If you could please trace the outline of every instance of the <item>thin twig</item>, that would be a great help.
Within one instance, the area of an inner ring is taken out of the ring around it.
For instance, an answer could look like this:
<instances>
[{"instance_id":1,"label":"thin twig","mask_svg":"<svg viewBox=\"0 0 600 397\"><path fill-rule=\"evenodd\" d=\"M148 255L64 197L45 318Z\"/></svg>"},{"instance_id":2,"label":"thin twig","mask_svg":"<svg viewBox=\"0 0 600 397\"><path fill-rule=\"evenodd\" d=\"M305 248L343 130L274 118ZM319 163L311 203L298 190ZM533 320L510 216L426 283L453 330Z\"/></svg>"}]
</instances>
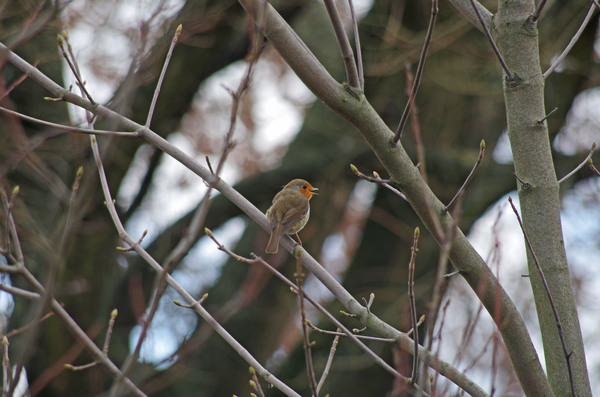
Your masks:
<instances>
[{"instance_id":1,"label":"thin twig","mask_svg":"<svg viewBox=\"0 0 600 397\"><path fill-rule=\"evenodd\" d=\"M581 169L587 164L589 164L589 162L596 149L596 145L594 142L589 153L583 161L574 169L558 181L558 184L560 184L573 175Z\"/></svg>"},{"instance_id":2,"label":"thin twig","mask_svg":"<svg viewBox=\"0 0 600 397\"><path fill-rule=\"evenodd\" d=\"M29 300L36 300L40 298L40 294L16 287L0 283L0 290L4 291L14 296L20 297Z\"/></svg>"},{"instance_id":3,"label":"thin twig","mask_svg":"<svg viewBox=\"0 0 600 397\"><path fill-rule=\"evenodd\" d=\"M548 0L541 0L538 4L538 5L535 11L530 15L529 19L532 23L536 23L539 18L544 7L547 1Z\"/></svg>"},{"instance_id":4,"label":"thin twig","mask_svg":"<svg viewBox=\"0 0 600 397\"><path fill-rule=\"evenodd\" d=\"M340 335L336 335L332 343L328 357L327 361L317 387L317 394L319 393L329 373L333 360L333 358L336 352L338 343L339 343Z\"/></svg>"},{"instance_id":5,"label":"thin twig","mask_svg":"<svg viewBox=\"0 0 600 397\"><path fill-rule=\"evenodd\" d=\"M409 95L409 99L411 102L411 112L410 116L411 122L411 129L415 145L417 156L417 162L420 173L425 183L428 183L425 150L421 134L421 128L418 115L419 111L413 97ZM406 84L407 88L413 86L414 82L414 77L411 71L410 65L408 62L405 66Z\"/></svg>"},{"instance_id":6,"label":"thin twig","mask_svg":"<svg viewBox=\"0 0 600 397\"><path fill-rule=\"evenodd\" d=\"M470 182L473 178L475 172L481 163L484 155L486 146L483 139L480 144L480 149L477 161L470 172L463 184L452 199L448 205L444 207L444 212L447 212L454 204L457 199L464 191Z\"/></svg>"},{"instance_id":7,"label":"thin twig","mask_svg":"<svg viewBox=\"0 0 600 397\"><path fill-rule=\"evenodd\" d=\"M249 372L250 372L251 380L251 385L258 394L259 397L265 397L265 394L262 388L259 380L257 376L256 371L253 367L250 367Z\"/></svg>"},{"instance_id":8,"label":"thin twig","mask_svg":"<svg viewBox=\"0 0 600 397\"><path fill-rule=\"evenodd\" d=\"M160 74L153 96L150 106L145 124L145 128L149 128L151 123L155 108L158 98L163 82L165 74L171 59L174 48L181 34L182 30L182 25L180 24L176 29L175 33L173 37Z\"/></svg>"},{"instance_id":9,"label":"thin twig","mask_svg":"<svg viewBox=\"0 0 600 397\"><path fill-rule=\"evenodd\" d=\"M545 116L540 120L537 121L538 126L539 125L542 125L545 120L547 119L554 113L558 110L558 107L555 107Z\"/></svg>"},{"instance_id":10,"label":"thin twig","mask_svg":"<svg viewBox=\"0 0 600 397\"><path fill-rule=\"evenodd\" d=\"M118 314L118 312L116 308L111 312L111 313L107 330L105 337L105 340L103 348L103 352L106 356L108 354L108 350L116 318Z\"/></svg>"},{"instance_id":11,"label":"thin twig","mask_svg":"<svg viewBox=\"0 0 600 397\"><path fill-rule=\"evenodd\" d=\"M78 67L73 63L70 57L67 53L64 48L64 43L66 40L68 45L68 36L63 33L63 35L57 35L57 41L61 50L61 52L68 65L72 71L77 81L79 87L85 95L89 101L93 104L95 104L95 102L85 87L85 83L81 78Z\"/></svg>"},{"instance_id":12,"label":"thin twig","mask_svg":"<svg viewBox=\"0 0 600 397\"><path fill-rule=\"evenodd\" d=\"M35 320L36 321L32 321L24 326L17 329L15 329L9 332L5 335L8 338L10 338L21 333L26 330L32 326L36 325L41 323L47 319L53 316L55 314L52 312L46 314L40 318ZM40 294L35 294L39 297L36 299L39 299Z\"/></svg>"},{"instance_id":13,"label":"thin twig","mask_svg":"<svg viewBox=\"0 0 600 397\"><path fill-rule=\"evenodd\" d=\"M493 50L497 57L507 76L506 78L510 85L510 83L515 81L515 75L511 72L503 58L500 53L498 48L495 43L490 33L486 23L483 18L477 6L476 5L475 0L470 0L472 7L475 12L483 30L491 45Z\"/></svg>"},{"instance_id":14,"label":"thin twig","mask_svg":"<svg viewBox=\"0 0 600 397\"><path fill-rule=\"evenodd\" d=\"M439 329L437 337L438 340L437 347L435 354L435 364L431 367L435 370L434 377L430 378L431 386L431 395L434 396L438 395L436 392L437 381L439 374L439 368L440 360L439 358L441 349L442 341L442 337L443 333L442 332L443 326L445 322L446 313L450 303L450 299L448 299L442 309L442 315Z\"/></svg>"},{"instance_id":15,"label":"thin twig","mask_svg":"<svg viewBox=\"0 0 600 397\"><path fill-rule=\"evenodd\" d=\"M305 293L304 298L310 303L347 336L373 359L378 364L388 371L392 375L401 377L406 380L408 379L404 377L378 356L369 348L363 343L346 327L332 315L320 304ZM220 243L209 229L206 229L206 233L215 243L219 249L238 261L249 264L258 264L264 266L292 290L298 292L297 285L292 282L262 258L252 253L252 259L243 257L235 253Z\"/></svg>"},{"instance_id":16,"label":"thin twig","mask_svg":"<svg viewBox=\"0 0 600 397\"><path fill-rule=\"evenodd\" d=\"M67 330L83 345L93 358L101 363L112 376L117 376L122 375L117 366L104 355L103 353L62 306L56 299L50 298L50 307L54 313L64 325ZM25 266L18 235L16 225L11 213L7 212L9 231L12 238L16 257L18 261L16 266L10 266L16 268L18 273L43 297L46 293L45 288ZM129 378L125 378L125 383L131 394L137 396L146 396ZM6 195L0 190L2 200L7 207ZM16 375L13 380L17 379Z\"/></svg>"},{"instance_id":17,"label":"thin twig","mask_svg":"<svg viewBox=\"0 0 600 397\"><path fill-rule=\"evenodd\" d=\"M333 27L334 31L341 53L349 86L355 88L360 88L360 81L354 56L350 43L347 36L340 16L334 0L324 0L324 2L328 15Z\"/></svg>"},{"instance_id":18,"label":"thin twig","mask_svg":"<svg viewBox=\"0 0 600 397\"><path fill-rule=\"evenodd\" d=\"M588 165L593 172L597 175L600 176L600 172L593 164L593 162L591 158L588 161Z\"/></svg>"},{"instance_id":19,"label":"thin twig","mask_svg":"<svg viewBox=\"0 0 600 397\"><path fill-rule=\"evenodd\" d=\"M420 233L420 229L416 226L414 233L413 244L411 248L411 256L409 264L408 281L408 294L410 306L411 321L414 335L413 337L414 343L414 349L412 369L410 380L410 384L414 385L418 376L418 350L419 346L418 327L415 299L414 290L414 281L415 265L418 248L417 249Z\"/></svg>"},{"instance_id":20,"label":"thin twig","mask_svg":"<svg viewBox=\"0 0 600 397\"><path fill-rule=\"evenodd\" d=\"M436 277L433 288L432 296L430 302L426 318L427 322L426 327L427 333L426 342L427 340L426 350L431 351L434 338L434 331L438 316L439 310L444 293L447 275L446 273L449 261L449 256L458 228L456 220L460 212L461 202L460 197L453 213L455 221L451 225L449 230L442 231L443 239L440 246L440 252L438 258ZM425 367L421 375L421 385L428 380L426 378L427 372ZM436 353L436 363L439 358L437 351ZM442 333L442 324L438 332Z\"/></svg>"},{"instance_id":21,"label":"thin twig","mask_svg":"<svg viewBox=\"0 0 600 397\"><path fill-rule=\"evenodd\" d=\"M214 187L214 182L208 184L208 187L198 207L195 211L185 234L166 258L164 267L165 271L157 276L153 290L153 294L142 324L141 331L134 349L125 360L122 366L123 373L128 374L136 362L143 343L147 336L148 330L158 309L160 300L166 289L165 276L173 271L193 246L201 232L211 204L211 197ZM213 175L218 178L224 166L226 159L234 146L233 139L241 99L246 92L250 84L253 68L258 60L262 45L262 36L257 34L252 41L248 56L248 64L244 75L238 86L236 92L232 92L232 105L230 113L230 121L228 131L226 132L217 168ZM163 68L163 75L168 64L168 60L181 30L178 28L172 43ZM111 396L116 394L118 386L115 382L111 388ZM249 14L249 21L254 21L256 16L253 12ZM253 24L249 23L251 37L253 34Z\"/></svg>"},{"instance_id":22,"label":"thin twig","mask_svg":"<svg viewBox=\"0 0 600 397\"><path fill-rule=\"evenodd\" d=\"M350 169L351 167L352 172L360 178L374 183L380 184L407 202L407 197L396 188L390 184L395 183L390 179L382 179L377 172L373 172L374 176L372 177L364 174L360 171L358 169L354 164L350 164Z\"/></svg>"},{"instance_id":23,"label":"thin twig","mask_svg":"<svg viewBox=\"0 0 600 397\"><path fill-rule=\"evenodd\" d=\"M438 11L438 0L432 0L432 5L429 23L425 39L420 56L413 84L404 110L394 136L391 141L392 147L398 146L397 145L402 136L402 132L408 119L409 114L416 97L420 84L425 62L432 37L434 28L436 22Z\"/></svg>"},{"instance_id":24,"label":"thin twig","mask_svg":"<svg viewBox=\"0 0 600 397\"><path fill-rule=\"evenodd\" d=\"M310 341L304 304L304 292L303 288L304 276L302 269L301 256L302 250L296 250L296 279L297 291L299 302L301 318L301 326L303 334L303 338L305 353L305 361L310 387L314 397L318 397L317 386L312 359L311 343Z\"/></svg>"},{"instance_id":25,"label":"thin twig","mask_svg":"<svg viewBox=\"0 0 600 397\"><path fill-rule=\"evenodd\" d=\"M332 331L323 329L316 326L309 321L307 321L307 325L312 329L317 332L324 334L335 336L347 336L346 334L340 331ZM394 343L397 341L392 338L385 338L366 335L354 335L358 338L361 339L381 342L388 343Z\"/></svg>"},{"instance_id":26,"label":"thin twig","mask_svg":"<svg viewBox=\"0 0 600 397\"><path fill-rule=\"evenodd\" d=\"M24 73L17 79L7 88L4 91L0 97L0 101L1 101L5 98L17 87L24 81L28 78L28 75Z\"/></svg>"},{"instance_id":27,"label":"thin twig","mask_svg":"<svg viewBox=\"0 0 600 397\"><path fill-rule=\"evenodd\" d=\"M521 183L521 188L522 190L526 190L532 187L531 186L528 182L526 182L519 177L514 171L513 173L513 177L514 175L517 180L517 181Z\"/></svg>"},{"instance_id":28,"label":"thin twig","mask_svg":"<svg viewBox=\"0 0 600 397\"><path fill-rule=\"evenodd\" d=\"M126 129L139 131L141 138L178 161L208 183L214 183L215 188L262 228L267 231L268 223L263 213L228 184L214 175L194 158L174 146L154 132L131 120L101 105L94 105L81 96L74 94L63 88L5 46L0 42L0 51L8 61L27 74L36 82L56 97L92 112L98 116L115 121ZM397 330L385 323L372 313L366 318L366 311L338 281L330 274L309 253L303 253L303 264L342 303L347 310L355 314L362 321L370 321L382 334L397 338L400 346L405 350L412 351L412 340ZM463 373L444 361L437 365L441 374L473 396L487 396L486 392ZM261 365L244 349L239 345L201 305L194 305L195 311L229 344L251 365ZM163 272L163 268L125 232L113 204L107 200L110 215L122 239L129 245L159 274ZM292 44L291 49L298 49L300 45L303 53L310 54L310 67L306 70L324 72L323 68L313 55L302 44ZM193 297L169 276L166 281L190 303L194 302ZM277 18L275 12L270 5L266 2L269 28L279 23L283 24L282 20ZM336 90L337 84L332 78L327 78L320 88ZM422 360L433 366L433 359L424 349L418 350ZM282 239L281 245L291 251L295 245L291 238ZM272 384L278 380L265 370L261 375ZM325 94L325 100L329 100L326 91L320 92ZM308 77L305 73L299 72L303 78ZM278 387L287 387L279 381ZM298 43L302 43L298 37L294 36Z\"/></svg>"},{"instance_id":29,"label":"thin twig","mask_svg":"<svg viewBox=\"0 0 600 397\"><path fill-rule=\"evenodd\" d=\"M259 374L268 382L288 396L299 397L299 394L294 391L268 371L234 338L230 335L216 319L205 309L178 283L172 278L156 260L127 234L118 214L108 186L108 183L95 137L92 134L92 150L98 171L100 182L105 199L106 204L110 217L122 240L133 248L136 252L157 274L164 274L167 284L183 297L185 301L192 305L195 312L207 322L221 337L230 346L251 366L258 369ZM123 380L127 383L132 383L122 372L117 369L115 384L119 384Z\"/></svg>"},{"instance_id":30,"label":"thin twig","mask_svg":"<svg viewBox=\"0 0 600 397\"><path fill-rule=\"evenodd\" d=\"M571 50L574 46L585 29L587 25L591 19L593 15L595 10L596 4L592 4L585 18L581 25L577 31L561 54L557 57L553 63L543 75L544 79L546 79L560 64L566 56Z\"/></svg>"},{"instance_id":31,"label":"thin twig","mask_svg":"<svg viewBox=\"0 0 600 397\"><path fill-rule=\"evenodd\" d=\"M576 396L570 358L572 353L568 352L561 322L546 279L542 268L534 251L523 224L520 216L510 196L508 200L516 216L523 234L528 249L533 259L539 274L553 312L566 361L568 370L572 396Z\"/></svg>"},{"instance_id":32,"label":"thin twig","mask_svg":"<svg viewBox=\"0 0 600 397\"><path fill-rule=\"evenodd\" d=\"M116 317L118 313L117 309L113 309L110 316L108 325L105 337L105 340L102 351L104 356L108 356L108 350L111 338ZM71 364L65 364L63 368L73 371L82 371L94 367L99 364L99 361L93 361L86 364L76 366Z\"/></svg>"},{"instance_id":33,"label":"thin twig","mask_svg":"<svg viewBox=\"0 0 600 397\"><path fill-rule=\"evenodd\" d=\"M361 49L360 38L358 28L358 23L357 18L354 7L353 0L348 0L352 20L353 28L353 32L356 51L356 57L358 73L359 88L364 91L364 76L362 54Z\"/></svg>"},{"instance_id":34,"label":"thin twig","mask_svg":"<svg viewBox=\"0 0 600 397\"><path fill-rule=\"evenodd\" d=\"M2 361L3 377L2 394L3 396L7 395L9 387L9 383L8 382L11 378L10 362L8 349L9 345L8 337L3 336L1 341L2 351Z\"/></svg>"}]
</instances>

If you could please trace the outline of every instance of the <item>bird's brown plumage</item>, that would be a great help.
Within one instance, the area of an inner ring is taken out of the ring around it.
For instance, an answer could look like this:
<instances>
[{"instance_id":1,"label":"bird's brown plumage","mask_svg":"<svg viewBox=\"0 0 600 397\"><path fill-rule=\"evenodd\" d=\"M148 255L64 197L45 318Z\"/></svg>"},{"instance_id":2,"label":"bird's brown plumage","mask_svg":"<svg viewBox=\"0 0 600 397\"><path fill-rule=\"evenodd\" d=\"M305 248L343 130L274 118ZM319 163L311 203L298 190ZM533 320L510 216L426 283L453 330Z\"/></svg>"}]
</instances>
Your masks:
<instances>
[{"instance_id":1,"label":"bird's brown plumage","mask_svg":"<svg viewBox=\"0 0 600 397\"><path fill-rule=\"evenodd\" d=\"M280 239L283 234L296 234L307 224L310 214L310 210L309 199L315 194L318 189L313 187L310 183L302 179L294 179L283 187L281 191L277 193L273 199L271 207L267 210L266 215L270 223L270 237L265 252L274 254L278 252L279 243Z\"/></svg>"}]
</instances>

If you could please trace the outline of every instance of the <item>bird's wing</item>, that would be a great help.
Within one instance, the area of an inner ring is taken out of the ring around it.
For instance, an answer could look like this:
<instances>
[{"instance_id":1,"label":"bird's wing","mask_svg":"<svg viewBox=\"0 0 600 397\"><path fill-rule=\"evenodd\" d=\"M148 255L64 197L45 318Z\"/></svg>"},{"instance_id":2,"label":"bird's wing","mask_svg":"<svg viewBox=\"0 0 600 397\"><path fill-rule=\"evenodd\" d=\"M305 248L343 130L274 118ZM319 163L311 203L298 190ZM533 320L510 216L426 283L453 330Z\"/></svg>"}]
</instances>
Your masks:
<instances>
[{"instance_id":1,"label":"bird's wing","mask_svg":"<svg viewBox=\"0 0 600 397\"><path fill-rule=\"evenodd\" d=\"M303 196L298 197L294 197L292 204L288 210L283 213L281 218L282 230L282 234L287 232L300 221L300 220L307 212L309 208L309 202L307 198Z\"/></svg>"}]
</instances>

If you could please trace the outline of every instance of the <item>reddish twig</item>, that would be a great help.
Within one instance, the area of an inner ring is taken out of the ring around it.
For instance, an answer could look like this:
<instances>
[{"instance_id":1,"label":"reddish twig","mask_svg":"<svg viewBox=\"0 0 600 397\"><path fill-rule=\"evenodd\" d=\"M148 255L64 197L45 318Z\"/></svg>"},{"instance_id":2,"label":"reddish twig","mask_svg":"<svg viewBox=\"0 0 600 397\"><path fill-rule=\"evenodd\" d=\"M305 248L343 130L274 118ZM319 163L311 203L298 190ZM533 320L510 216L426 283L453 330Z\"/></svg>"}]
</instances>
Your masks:
<instances>
[{"instance_id":1,"label":"reddish twig","mask_svg":"<svg viewBox=\"0 0 600 397\"><path fill-rule=\"evenodd\" d=\"M475 172L481 163L484 155L486 146L483 139L480 144L480 149L478 159L467 177L463 184L460 188L447 206L445 206L444 211L447 212L453 206L457 199L464 191L470 182L473 178Z\"/></svg>"},{"instance_id":2,"label":"reddish twig","mask_svg":"<svg viewBox=\"0 0 600 397\"><path fill-rule=\"evenodd\" d=\"M413 331L414 349L412 369L410 380L410 384L414 385L417 379L418 373L418 350L419 346L418 327L414 290L414 283L415 263L418 250L418 242L420 234L420 229L417 227L414 232L413 244L411 248L411 256L409 264L408 281L408 294L410 306L411 322Z\"/></svg>"},{"instance_id":3,"label":"reddish twig","mask_svg":"<svg viewBox=\"0 0 600 397\"><path fill-rule=\"evenodd\" d=\"M426 58L431 41L436 20L438 12L438 0L432 0L432 5L429 24L424 43L420 56L413 84L404 110L394 136L391 141L392 148L396 146L401 138L403 130L408 119L408 116L411 110L413 102L414 102L419 88L423 71Z\"/></svg>"},{"instance_id":4,"label":"reddish twig","mask_svg":"<svg viewBox=\"0 0 600 397\"><path fill-rule=\"evenodd\" d=\"M410 115L411 119L411 127L417 155L417 162L420 173L425 183L428 183L425 150L421 134L421 129L418 116L418 108L414 100L414 97L411 96L409 91L409 99L411 102L411 108L412 110ZM413 86L414 82L414 77L410 68L410 64L405 64L406 83L407 87Z\"/></svg>"},{"instance_id":5,"label":"reddish twig","mask_svg":"<svg viewBox=\"0 0 600 397\"><path fill-rule=\"evenodd\" d=\"M311 344L309 336L305 309L304 304L304 292L303 288L304 276L302 269L301 255L302 250L298 249L296 252L296 278L297 292L299 300L299 304L301 317L301 327L303 335L303 341L305 352L305 360L308 378L311 390L314 397L318 397L318 394L312 358Z\"/></svg>"}]
</instances>

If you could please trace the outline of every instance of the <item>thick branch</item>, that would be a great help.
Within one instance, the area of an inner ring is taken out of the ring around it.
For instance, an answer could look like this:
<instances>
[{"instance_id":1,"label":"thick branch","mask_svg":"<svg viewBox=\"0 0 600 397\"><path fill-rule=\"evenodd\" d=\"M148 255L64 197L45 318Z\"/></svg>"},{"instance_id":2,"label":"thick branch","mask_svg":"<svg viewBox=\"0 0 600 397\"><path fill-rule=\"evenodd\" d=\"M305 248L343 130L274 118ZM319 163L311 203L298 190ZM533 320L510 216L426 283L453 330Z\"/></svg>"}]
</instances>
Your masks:
<instances>
[{"instance_id":1,"label":"thick branch","mask_svg":"<svg viewBox=\"0 0 600 397\"><path fill-rule=\"evenodd\" d=\"M99 116L105 117L115 121L126 130L134 131L149 143L168 154L213 186L264 230L268 230L268 223L264 214L238 192L225 182L184 152L172 145L152 131L99 104L93 104L85 99L62 88L21 58L0 44L0 52L4 51L8 60L20 69L26 72L38 83L57 97L86 109ZM397 340L398 344L404 351L414 352L413 340L406 334L402 333L380 319L364 307L320 264L308 253L308 252L302 251L302 265L307 269L330 290L349 312L356 314L359 320L383 336ZM473 396L487 396L481 388L462 373L447 363L437 360L422 347L419 350L419 360L430 366ZM197 303L193 299L173 278L166 274L166 281L190 303L197 313L207 320L223 338L234 344L235 340L230 341L228 333ZM135 250L148 263L159 273L165 272L155 260L124 232L123 228L119 225L121 238ZM315 78L314 82L334 82L338 96L355 98L349 94L328 75ZM297 244L287 235L279 244L292 253ZM389 148L389 140L381 143L385 148ZM261 368L259 362L251 362L255 368ZM293 35L289 41L294 43L297 36ZM111 200L106 200L110 207L114 207ZM391 131L386 127L387 134L391 137ZM440 214L442 209L442 204L438 202ZM120 220L115 216L115 222L120 224ZM277 379L267 379L271 384ZM307 68L318 67L316 63ZM266 370L262 375L269 376ZM334 94L327 97L334 98ZM248 359L253 359L250 355Z\"/></svg>"},{"instance_id":2,"label":"thick branch","mask_svg":"<svg viewBox=\"0 0 600 397\"><path fill-rule=\"evenodd\" d=\"M267 7L266 13L265 36L309 88L326 104L356 126L393 179L399 186L413 208L428 229L440 244L443 240L442 230L447 230L452 221L451 217L443 212L444 207L426 184L401 145L391 148L390 141L393 134L360 92L346 88L333 80L291 29L272 7ZM503 338L516 372L527 396L553 395L525 325L516 307L478 253L474 249L459 229L450 253L450 260L471 286L488 311L495 320ZM349 300L339 299L343 303L365 323L371 326L377 323L379 332L394 334L394 329L385 323L381 324L373 319L373 315L353 299ZM312 264L306 260L305 264L312 272Z\"/></svg>"},{"instance_id":3,"label":"thick branch","mask_svg":"<svg viewBox=\"0 0 600 397\"><path fill-rule=\"evenodd\" d=\"M561 207L558 181L555 173L547 123L537 123L546 116L544 97L544 81L540 67L538 34L535 26L526 22L535 9L534 0L514 2L499 2L498 11L494 19L498 47L509 67L520 79L520 84L503 86L508 131L516 174L525 183L519 187L520 207L525 230L545 276L563 326L568 349L573 352L570 362L572 366L576 394L582 396L591 394L584 349L563 239L560 213ZM540 275L537 270L533 256L528 251L528 267L543 343L548 377L554 393L561 396L571 395L569 372L564 358L555 318Z\"/></svg>"}]
</instances>

